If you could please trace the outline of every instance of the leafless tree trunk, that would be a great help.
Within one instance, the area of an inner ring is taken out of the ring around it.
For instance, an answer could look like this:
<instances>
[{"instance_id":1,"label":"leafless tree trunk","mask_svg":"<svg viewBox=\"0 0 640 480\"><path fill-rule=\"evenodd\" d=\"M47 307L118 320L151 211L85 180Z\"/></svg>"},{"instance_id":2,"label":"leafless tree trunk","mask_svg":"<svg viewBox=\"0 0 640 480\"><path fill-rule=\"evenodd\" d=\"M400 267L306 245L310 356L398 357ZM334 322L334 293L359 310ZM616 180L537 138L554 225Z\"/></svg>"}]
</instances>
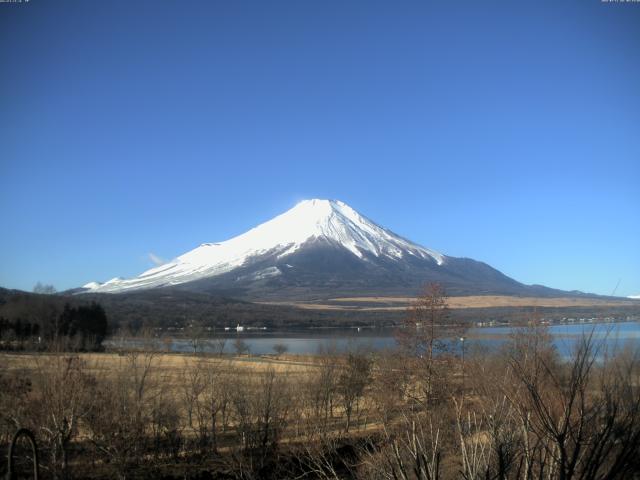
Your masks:
<instances>
[{"instance_id":1,"label":"leafless tree trunk","mask_svg":"<svg viewBox=\"0 0 640 480\"><path fill-rule=\"evenodd\" d=\"M442 400L443 396L434 387L434 379L444 380L443 376L437 376L435 358L437 354L447 351L445 336L459 333L460 327L450 324L446 295L441 285L437 283L429 283L408 309L406 318L401 328L397 330L396 339L401 351L405 355L407 367L411 370L414 380L421 385L422 395L413 395L414 400L427 404L438 399Z\"/></svg>"},{"instance_id":2,"label":"leafless tree trunk","mask_svg":"<svg viewBox=\"0 0 640 480\"><path fill-rule=\"evenodd\" d=\"M346 419L345 428L345 432L348 432L350 427L354 408L357 409L359 400L364 394L365 388L369 385L371 378L371 362L366 355L355 353L349 353L345 364L341 370L338 382L338 390L340 394Z\"/></svg>"}]
</instances>

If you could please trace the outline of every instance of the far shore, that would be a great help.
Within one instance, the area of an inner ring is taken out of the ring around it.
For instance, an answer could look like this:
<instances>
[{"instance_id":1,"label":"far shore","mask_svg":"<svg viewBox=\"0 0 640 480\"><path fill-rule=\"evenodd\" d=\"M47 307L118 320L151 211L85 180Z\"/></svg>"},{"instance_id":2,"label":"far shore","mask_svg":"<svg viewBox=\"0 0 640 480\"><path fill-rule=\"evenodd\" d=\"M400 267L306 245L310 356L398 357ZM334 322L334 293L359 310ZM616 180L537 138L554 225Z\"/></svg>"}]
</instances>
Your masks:
<instances>
[{"instance_id":1,"label":"far shore","mask_svg":"<svg viewBox=\"0 0 640 480\"><path fill-rule=\"evenodd\" d=\"M447 298L448 308L455 309L490 308L499 307L537 307L541 308L568 307L605 307L628 306L640 306L640 300L583 297L526 297L491 295L483 296L478 295L474 296L453 296ZM410 297L393 297L374 296L370 297L339 297L316 302L298 301L289 301L257 302L269 305L284 305L293 306L304 309L319 310L346 310L369 311L397 311L404 310L417 299Z\"/></svg>"}]
</instances>

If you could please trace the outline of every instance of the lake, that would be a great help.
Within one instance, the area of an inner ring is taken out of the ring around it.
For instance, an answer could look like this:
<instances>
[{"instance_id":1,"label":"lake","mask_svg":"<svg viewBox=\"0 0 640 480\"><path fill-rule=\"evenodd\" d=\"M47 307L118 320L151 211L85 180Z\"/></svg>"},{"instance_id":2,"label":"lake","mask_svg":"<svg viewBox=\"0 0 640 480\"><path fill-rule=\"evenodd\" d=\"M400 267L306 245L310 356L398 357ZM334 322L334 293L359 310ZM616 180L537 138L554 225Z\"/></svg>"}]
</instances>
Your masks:
<instances>
[{"instance_id":1,"label":"lake","mask_svg":"<svg viewBox=\"0 0 640 480\"><path fill-rule=\"evenodd\" d=\"M381 350L394 348L396 344L393 334L394 329L352 328L335 329L282 330L250 330L241 332L227 331L199 341L198 351L211 352L219 351L222 339L224 341L224 353L235 353L234 343L239 337L247 345L251 354L274 354L274 345L285 344L288 353L297 354L316 354L322 349L344 352L360 349ZM617 323L582 323L553 325L548 328L554 343L561 356L568 358L582 336L593 332L593 338L604 345L611 352L629 345L635 348L640 348L640 322L621 322ZM495 350L508 341L515 327L493 327L471 328L465 335L464 345L465 353L480 349ZM188 339L174 337L171 341L171 350L178 352L191 352L194 348ZM460 352L462 343L458 337L449 341L451 348ZM136 340L129 340L126 345L136 345ZM110 344L116 344L113 339Z\"/></svg>"}]
</instances>

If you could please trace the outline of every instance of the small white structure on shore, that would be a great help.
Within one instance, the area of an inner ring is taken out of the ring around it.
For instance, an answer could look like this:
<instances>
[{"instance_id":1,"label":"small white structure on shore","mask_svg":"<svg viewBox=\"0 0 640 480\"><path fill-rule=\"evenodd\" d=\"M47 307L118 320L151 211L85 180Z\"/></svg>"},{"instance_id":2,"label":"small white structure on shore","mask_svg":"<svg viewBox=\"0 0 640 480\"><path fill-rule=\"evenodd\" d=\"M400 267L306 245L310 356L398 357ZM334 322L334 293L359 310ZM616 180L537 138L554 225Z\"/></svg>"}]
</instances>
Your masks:
<instances>
[{"instance_id":1,"label":"small white structure on shore","mask_svg":"<svg viewBox=\"0 0 640 480\"><path fill-rule=\"evenodd\" d=\"M237 323L236 330L237 331L239 332L244 331L244 327L238 324Z\"/></svg>"}]
</instances>

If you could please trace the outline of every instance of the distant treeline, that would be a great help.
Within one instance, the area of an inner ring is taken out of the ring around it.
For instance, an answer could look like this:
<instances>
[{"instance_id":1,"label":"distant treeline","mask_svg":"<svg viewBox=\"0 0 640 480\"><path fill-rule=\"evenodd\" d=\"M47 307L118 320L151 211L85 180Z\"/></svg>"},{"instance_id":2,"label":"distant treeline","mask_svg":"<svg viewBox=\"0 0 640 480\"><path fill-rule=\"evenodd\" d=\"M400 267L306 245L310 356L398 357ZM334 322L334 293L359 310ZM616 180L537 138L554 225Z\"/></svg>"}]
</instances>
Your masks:
<instances>
[{"instance_id":1,"label":"distant treeline","mask_svg":"<svg viewBox=\"0 0 640 480\"><path fill-rule=\"evenodd\" d=\"M7 323L3 326L18 338L39 336L46 339L56 335L80 338L93 335L100 337L102 330L84 335L85 327L88 323L77 319L87 317L86 312L67 314L78 317L71 322L62 317L67 303L72 310L88 306L93 301L101 306L109 319L108 330L115 331L122 327L134 335L146 327L157 328L180 328L196 324L203 327L218 328L240 324L247 327L266 327L270 329L324 327L363 326L388 327L402 323L406 316L406 311L311 310L293 306L249 302L212 293L190 292L167 288L118 294L85 294L81 295L55 294L45 295L0 289L0 318L4 318ZM640 315L640 304L615 307L537 307L506 307L451 309L450 314L455 323L473 324L478 321L488 321L519 323L528 320L535 313L539 318L558 320L564 317L586 318L593 317L607 317L622 318ZM69 324L86 325L78 327L65 326L65 322Z\"/></svg>"},{"instance_id":2,"label":"distant treeline","mask_svg":"<svg viewBox=\"0 0 640 480\"><path fill-rule=\"evenodd\" d=\"M0 297L0 349L44 348L54 341L60 342L66 347L83 350L98 350L109 330L109 324L104 308L98 303L93 301L87 304L71 305L64 297L51 295L23 294L13 294Z\"/></svg>"},{"instance_id":3,"label":"distant treeline","mask_svg":"<svg viewBox=\"0 0 640 480\"><path fill-rule=\"evenodd\" d=\"M218 295L167 289L123 293L117 295L105 294L82 295L103 305L111 321L135 333L142 327L184 327L194 324L215 328L230 326L266 327L270 329L357 326L388 327L402 323L408 313L404 310L315 310L298 308L293 305L280 305L248 302ZM615 307L505 307L450 309L450 315L455 323L473 324L478 321L494 320L498 322L522 323L527 321L535 313L539 318L559 320L565 317L610 317L621 318L640 314L640 304Z\"/></svg>"}]
</instances>

